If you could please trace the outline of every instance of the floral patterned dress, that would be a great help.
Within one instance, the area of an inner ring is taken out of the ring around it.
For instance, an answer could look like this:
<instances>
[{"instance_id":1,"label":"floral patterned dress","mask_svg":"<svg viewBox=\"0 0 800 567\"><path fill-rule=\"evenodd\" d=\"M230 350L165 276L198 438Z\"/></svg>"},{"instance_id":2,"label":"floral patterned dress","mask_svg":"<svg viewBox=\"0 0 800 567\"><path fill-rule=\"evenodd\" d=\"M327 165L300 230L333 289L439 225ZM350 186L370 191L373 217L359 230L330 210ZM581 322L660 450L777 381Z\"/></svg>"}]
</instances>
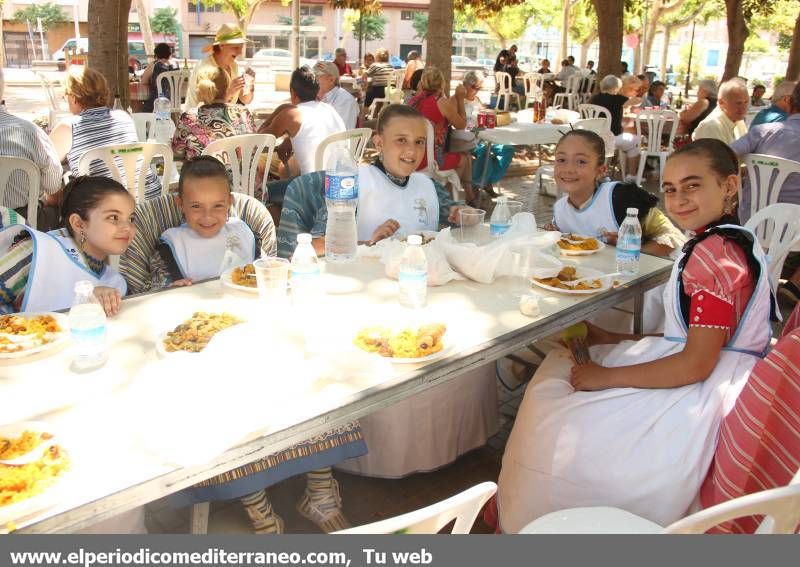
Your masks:
<instances>
[{"instance_id":1,"label":"floral patterned dress","mask_svg":"<svg viewBox=\"0 0 800 567\"><path fill-rule=\"evenodd\" d=\"M200 155L208 144L218 139L233 136L253 133L255 129L254 121L248 109L239 104L212 103L182 113L173 136L172 145L173 152L178 155L183 155L187 159L191 159Z\"/></svg>"}]
</instances>

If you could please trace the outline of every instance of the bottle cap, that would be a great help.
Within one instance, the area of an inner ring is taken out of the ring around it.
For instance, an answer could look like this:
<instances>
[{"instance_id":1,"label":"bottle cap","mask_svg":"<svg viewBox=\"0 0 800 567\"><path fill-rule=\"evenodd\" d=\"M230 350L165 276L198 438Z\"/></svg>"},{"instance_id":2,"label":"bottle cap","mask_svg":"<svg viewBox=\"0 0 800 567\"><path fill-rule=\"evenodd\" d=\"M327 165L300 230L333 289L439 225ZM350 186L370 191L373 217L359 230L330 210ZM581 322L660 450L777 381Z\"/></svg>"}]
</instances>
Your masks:
<instances>
[{"instance_id":1,"label":"bottle cap","mask_svg":"<svg viewBox=\"0 0 800 567\"><path fill-rule=\"evenodd\" d=\"M297 235L297 243L300 244L306 244L311 243L312 239L312 235L308 233L301 233Z\"/></svg>"},{"instance_id":2,"label":"bottle cap","mask_svg":"<svg viewBox=\"0 0 800 567\"><path fill-rule=\"evenodd\" d=\"M626 209L626 214L629 215L638 215L638 209L636 208L631 207Z\"/></svg>"},{"instance_id":3,"label":"bottle cap","mask_svg":"<svg viewBox=\"0 0 800 567\"><path fill-rule=\"evenodd\" d=\"M92 293L94 286L91 281L87 280L78 280L74 285L74 293Z\"/></svg>"},{"instance_id":4,"label":"bottle cap","mask_svg":"<svg viewBox=\"0 0 800 567\"><path fill-rule=\"evenodd\" d=\"M421 245L422 243L422 236L418 234L412 234L407 237L407 243L410 245Z\"/></svg>"}]
</instances>

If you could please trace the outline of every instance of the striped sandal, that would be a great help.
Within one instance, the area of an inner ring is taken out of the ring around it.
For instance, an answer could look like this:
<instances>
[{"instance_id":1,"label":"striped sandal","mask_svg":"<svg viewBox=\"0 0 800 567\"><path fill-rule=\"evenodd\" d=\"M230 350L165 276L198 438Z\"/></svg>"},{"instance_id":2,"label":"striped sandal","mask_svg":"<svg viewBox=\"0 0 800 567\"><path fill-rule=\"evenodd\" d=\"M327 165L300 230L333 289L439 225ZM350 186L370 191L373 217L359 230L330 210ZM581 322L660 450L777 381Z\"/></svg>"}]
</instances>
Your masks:
<instances>
[{"instance_id":1,"label":"striped sandal","mask_svg":"<svg viewBox=\"0 0 800 567\"><path fill-rule=\"evenodd\" d=\"M275 513L267 497L265 489L240 498L251 521L255 535L284 534L284 522L282 518Z\"/></svg>"},{"instance_id":2,"label":"striped sandal","mask_svg":"<svg viewBox=\"0 0 800 567\"><path fill-rule=\"evenodd\" d=\"M329 533L349 528L351 524L342 513L342 502L337 481L331 478L329 486L324 489L306 489L304 494L297 506L297 510L301 515L314 523L325 533Z\"/></svg>"}]
</instances>

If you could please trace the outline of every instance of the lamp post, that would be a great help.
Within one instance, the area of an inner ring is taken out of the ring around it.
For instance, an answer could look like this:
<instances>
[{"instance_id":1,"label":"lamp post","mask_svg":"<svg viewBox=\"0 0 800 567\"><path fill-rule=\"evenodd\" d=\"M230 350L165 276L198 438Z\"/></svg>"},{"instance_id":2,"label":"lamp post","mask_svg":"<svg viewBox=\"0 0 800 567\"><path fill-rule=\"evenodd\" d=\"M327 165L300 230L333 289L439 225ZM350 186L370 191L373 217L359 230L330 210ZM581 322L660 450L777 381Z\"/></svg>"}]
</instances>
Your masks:
<instances>
[{"instance_id":1,"label":"lamp post","mask_svg":"<svg viewBox=\"0 0 800 567\"><path fill-rule=\"evenodd\" d=\"M692 30L690 44L690 49L687 67L685 82L684 97L688 99L689 93L689 89L691 77L691 68L693 52L693 46L695 34L696 19L692 21Z\"/></svg>"}]
</instances>

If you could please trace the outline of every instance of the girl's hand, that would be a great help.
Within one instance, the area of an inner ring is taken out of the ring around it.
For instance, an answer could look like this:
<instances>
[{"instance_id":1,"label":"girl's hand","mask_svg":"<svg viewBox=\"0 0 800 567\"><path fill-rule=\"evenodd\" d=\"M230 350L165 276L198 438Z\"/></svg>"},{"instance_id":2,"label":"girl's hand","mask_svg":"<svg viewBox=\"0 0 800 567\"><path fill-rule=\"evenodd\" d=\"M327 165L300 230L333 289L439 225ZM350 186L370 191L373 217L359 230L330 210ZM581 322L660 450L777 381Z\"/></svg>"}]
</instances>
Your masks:
<instances>
[{"instance_id":1,"label":"girl's hand","mask_svg":"<svg viewBox=\"0 0 800 567\"><path fill-rule=\"evenodd\" d=\"M617 246L618 232L611 232L605 231L602 236L605 240L606 244L613 246Z\"/></svg>"},{"instance_id":2,"label":"girl's hand","mask_svg":"<svg viewBox=\"0 0 800 567\"><path fill-rule=\"evenodd\" d=\"M181 279L174 281L171 285L170 283L170 287L181 287L190 286L193 284L192 280L188 278L183 278L185 279Z\"/></svg>"},{"instance_id":3,"label":"girl's hand","mask_svg":"<svg viewBox=\"0 0 800 567\"><path fill-rule=\"evenodd\" d=\"M557 226L553 223L552 222L545 224L543 227L544 230L549 231L557 231L559 230Z\"/></svg>"},{"instance_id":4,"label":"girl's hand","mask_svg":"<svg viewBox=\"0 0 800 567\"><path fill-rule=\"evenodd\" d=\"M585 320L584 323L586 325L588 330L587 335L587 344L590 346L606 344L615 344L619 342L614 335L614 334Z\"/></svg>"},{"instance_id":5,"label":"girl's hand","mask_svg":"<svg viewBox=\"0 0 800 567\"><path fill-rule=\"evenodd\" d=\"M121 295L117 289L105 286L96 286L94 289L94 294L108 317L115 316L119 311L121 300Z\"/></svg>"},{"instance_id":6,"label":"girl's hand","mask_svg":"<svg viewBox=\"0 0 800 567\"><path fill-rule=\"evenodd\" d=\"M400 228L399 222L393 219L389 219L375 229L369 242L370 245L374 244L379 241L391 236Z\"/></svg>"},{"instance_id":7,"label":"girl's hand","mask_svg":"<svg viewBox=\"0 0 800 567\"><path fill-rule=\"evenodd\" d=\"M612 373L614 369L603 367L593 362L572 367L570 382L576 391L598 391L614 387L611 381Z\"/></svg>"}]
</instances>

